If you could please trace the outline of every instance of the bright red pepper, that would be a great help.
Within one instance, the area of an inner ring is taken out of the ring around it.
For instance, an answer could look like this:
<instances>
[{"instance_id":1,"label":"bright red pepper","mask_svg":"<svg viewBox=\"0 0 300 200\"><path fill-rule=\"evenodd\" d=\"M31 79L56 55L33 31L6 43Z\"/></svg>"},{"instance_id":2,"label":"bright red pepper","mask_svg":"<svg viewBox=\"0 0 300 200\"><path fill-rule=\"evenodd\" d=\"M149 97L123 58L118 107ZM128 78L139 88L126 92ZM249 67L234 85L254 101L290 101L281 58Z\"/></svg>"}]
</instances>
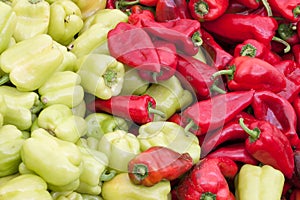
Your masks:
<instances>
[{"instance_id":1,"label":"bright red pepper","mask_svg":"<svg viewBox=\"0 0 300 200\"><path fill-rule=\"evenodd\" d=\"M143 27L142 22L142 20L153 20L154 22L155 18L153 12L149 10L147 10L139 9L141 10L135 9L135 11L131 11L133 12L128 16L128 23L129 23L141 28ZM135 8L138 6L134 6Z\"/></svg>"},{"instance_id":2,"label":"bright red pepper","mask_svg":"<svg viewBox=\"0 0 300 200\"><path fill-rule=\"evenodd\" d=\"M88 104L87 107L90 111L99 112L106 112L116 116L122 117L128 120L132 120L134 122L140 124L144 124L153 121L154 114L164 115L164 113L160 111L155 109L156 105L155 99L148 95L141 95L143 96L133 95L124 96L118 95L120 96L114 96L107 100L100 99L96 99Z\"/></svg>"},{"instance_id":3,"label":"bright red pepper","mask_svg":"<svg viewBox=\"0 0 300 200\"><path fill-rule=\"evenodd\" d=\"M158 0L156 7L156 20L159 22L164 22L176 20L181 19L190 19L191 17L188 8L187 2L184 0Z\"/></svg>"},{"instance_id":4,"label":"bright red pepper","mask_svg":"<svg viewBox=\"0 0 300 200\"><path fill-rule=\"evenodd\" d=\"M296 44L292 46L292 52L294 56L294 59L296 63L300 64L300 44Z\"/></svg>"},{"instance_id":5,"label":"bright red pepper","mask_svg":"<svg viewBox=\"0 0 300 200\"><path fill-rule=\"evenodd\" d=\"M228 200L232 195L230 191L228 183L226 178L230 179L234 178L238 171L238 167L236 163L230 159L225 157L220 157L218 158L205 158L201 160L194 166L192 170L183 180L176 189L177 196L179 200L194 200L207 199Z\"/></svg>"},{"instance_id":6,"label":"bright red pepper","mask_svg":"<svg viewBox=\"0 0 300 200\"><path fill-rule=\"evenodd\" d=\"M136 0L132 1L120 0L119 2L119 6L123 7L128 6L136 5L139 4L144 6L148 6L150 7L152 6L156 6L158 0Z\"/></svg>"},{"instance_id":7,"label":"bright red pepper","mask_svg":"<svg viewBox=\"0 0 300 200\"><path fill-rule=\"evenodd\" d=\"M296 128L297 132L300 132L300 95L298 94L292 103L292 105L295 111L297 119L297 126Z\"/></svg>"},{"instance_id":8,"label":"bright red pepper","mask_svg":"<svg viewBox=\"0 0 300 200\"><path fill-rule=\"evenodd\" d=\"M253 157L259 161L264 164L269 165L281 171L287 178L291 178L293 174L295 165L294 164L294 157L293 150L287 137L274 125L266 121L256 121L250 124L248 128L243 122L243 118L240 118L240 124L245 131L245 132L249 134L249 138L245 142L245 146L247 150Z\"/></svg>"},{"instance_id":9,"label":"bright red pepper","mask_svg":"<svg viewBox=\"0 0 300 200\"><path fill-rule=\"evenodd\" d=\"M226 13L242 13L249 10L250 9L241 3L237 1L239 0L230 0L229 3L229 4L225 12Z\"/></svg>"},{"instance_id":10,"label":"bright red pepper","mask_svg":"<svg viewBox=\"0 0 300 200\"><path fill-rule=\"evenodd\" d=\"M188 3L189 10L193 19L195 19L201 22L206 21L211 21L216 19L223 15L227 9L229 4L229 0L190 0Z\"/></svg>"},{"instance_id":11,"label":"bright red pepper","mask_svg":"<svg viewBox=\"0 0 300 200\"><path fill-rule=\"evenodd\" d=\"M258 7L261 6L261 1L253 0L235 0L238 2L244 5L249 8L254 9L260 8Z\"/></svg>"},{"instance_id":12,"label":"bright red pepper","mask_svg":"<svg viewBox=\"0 0 300 200\"><path fill-rule=\"evenodd\" d=\"M298 22L300 19L300 4L298 0L268 0L268 2L272 10L279 13L282 17L289 21L294 22Z\"/></svg>"},{"instance_id":13,"label":"bright red pepper","mask_svg":"<svg viewBox=\"0 0 300 200\"><path fill-rule=\"evenodd\" d=\"M181 154L173 150L166 147L157 146L153 146L139 154L128 162L128 174L131 181L136 184L141 185L148 186L152 186L164 179L169 180L173 180L178 178L189 170L193 165L193 161L191 156L187 153Z\"/></svg>"}]
</instances>

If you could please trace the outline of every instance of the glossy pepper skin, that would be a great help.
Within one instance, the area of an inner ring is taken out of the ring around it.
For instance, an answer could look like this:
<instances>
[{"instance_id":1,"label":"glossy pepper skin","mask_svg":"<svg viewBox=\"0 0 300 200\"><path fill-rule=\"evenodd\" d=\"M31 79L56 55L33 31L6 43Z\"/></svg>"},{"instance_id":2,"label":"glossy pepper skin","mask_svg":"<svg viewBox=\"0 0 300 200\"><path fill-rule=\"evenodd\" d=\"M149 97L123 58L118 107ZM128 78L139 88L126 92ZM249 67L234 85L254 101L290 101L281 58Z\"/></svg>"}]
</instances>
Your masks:
<instances>
[{"instance_id":1,"label":"glossy pepper skin","mask_svg":"<svg viewBox=\"0 0 300 200\"><path fill-rule=\"evenodd\" d=\"M187 2L183 0L158 0L156 6L155 13L156 13L155 17L156 21L161 22L166 22L174 20L185 19L189 19L191 18Z\"/></svg>"},{"instance_id":2,"label":"glossy pepper skin","mask_svg":"<svg viewBox=\"0 0 300 200\"><path fill-rule=\"evenodd\" d=\"M90 1L82 0L72 0L80 9L82 15L82 19L85 20L89 17L96 13L99 10L101 10L105 8L107 2L103 0L97 0L99 1L94 0Z\"/></svg>"},{"instance_id":3,"label":"glossy pepper skin","mask_svg":"<svg viewBox=\"0 0 300 200\"><path fill-rule=\"evenodd\" d=\"M251 123L248 128L243 122L243 118L240 118L239 122L241 126L250 137L245 141L245 146L247 150L251 155L262 163L268 165L270 165L275 168L281 171L287 178L291 178L293 174L295 165L294 164L294 157L292 148L287 137L275 126L265 121L258 121ZM276 148L274 148L274 144L276 144Z\"/></svg>"},{"instance_id":4,"label":"glossy pepper skin","mask_svg":"<svg viewBox=\"0 0 300 200\"><path fill-rule=\"evenodd\" d=\"M258 7L262 4L261 3L260 1L252 0L235 0L248 8L255 9L260 8Z\"/></svg>"},{"instance_id":5,"label":"glossy pepper skin","mask_svg":"<svg viewBox=\"0 0 300 200\"><path fill-rule=\"evenodd\" d=\"M277 170L269 165L263 165L262 167L249 164L244 164L241 168L236 178L235 186L236 186L235 192L237 199L249 200L258 199L256 200L271 199L281 199L285 178L281 171ZM269 187L265 187L267 183Z\"/></svg>"},{"instance_id":6,"label":"glossy pepper skin","mask_svg":"<svg viewBox=\"0 0 300 200\"><path fill-rule=\"evenodd\" d=\"M300 131L300 95L297 95L297 96L292 103L292 105L295 111L297 118L297 128L296 126L297 131Z\"/></svg>"},{"instance_id":7,"label":"glossy pepper skin","mask_svg":"<svg viewBox=\"0 0 300 200\"><path fill-rule=\"evenodd\" d=\"M181 200L209 199L226 200L232 195L225 177L231 179L236 175L238 171L238 167L235 162L228 158L222 157L217 158L205 158L195 165L188 175L181 181L176 189L177 198Z\"/></svg>"},{"instance_id":8,"label":"glossy pepper skin","mask_svg":"<svg viewBox=\"0 0 300 200\"><path fill-rule=\"evenodd\" d=\"M131 181L135 184L147 186L152 186L158 183L164 179L169 180L173 180L179 177L189 170L193 165L193 161L191 156L187 153L181 154L166 147L157 146L153 146L139 154L128 162L128 174Z\"/></svg>"},{"instance_id":9,"label":"glossy pepper skin","mask_svg":"<svg viewBox=\"0 0 300 200\"><path fill-rule=\"evenodd\" d=\"M273 10L279 13L281 16L289 21L294 22L298 22L300 19L300 15L299 17L300 11L300 6L298 1L296 0L290 0L286 1L282 0L270 0L268 2L272 10Z\"/></svg>"},{"instance_id":10,"label":"glossy pepper skin","mask_svg":"<svg viewBox=\"0 0 300 200\"><path fill-rule=\"evenodd\" d=\"M201 22L206 21L211 21L216 19L223 15L227 9L229 2L228 0L192 0L188 2L188 4L189 10L193 19L195 19Z\"/></svg>"}]
</instances>

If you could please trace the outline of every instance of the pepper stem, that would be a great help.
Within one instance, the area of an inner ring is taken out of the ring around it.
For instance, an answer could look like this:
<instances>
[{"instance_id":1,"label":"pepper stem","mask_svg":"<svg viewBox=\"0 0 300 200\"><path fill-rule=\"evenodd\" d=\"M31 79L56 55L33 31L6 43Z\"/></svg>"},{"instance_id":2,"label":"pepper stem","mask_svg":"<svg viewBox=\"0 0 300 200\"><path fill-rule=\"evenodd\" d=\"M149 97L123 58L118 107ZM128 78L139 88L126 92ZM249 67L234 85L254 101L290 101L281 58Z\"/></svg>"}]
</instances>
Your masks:
<instances>
[{"instance_id":1,"label":"pepper stem","mask_svg":"<svg viewBox=\"0 0 300 200\"><path fill-rule=\"evenodd\" d=\"M3 75L0 79L0 85L2 85L6 83L10 80L9 77L9 76L10 75L7 74Z\"/></svg>"},{"instance_id":2,"label":"pepper stem","mask_svg":"<svg viewBox=\"0 0 300 200\"><path fill-rule=\"evenodd\" d=\"M207 3L203 1L199 1L199 2L195 4L195 11L202 16L206 14L208 14L209 10L209 7Z\"/></svg>"},{"instance_id":3,"label":"pepper stem","mask_svg":"<svg viewBox=\"0 0 300 200\"><path fill-rule=\"evenodd\" d=\"M152 108L152 104L150 102L148 105L148 110L149 114L155 114L161 116L159 117L165 118L166 117L165 113L159 110Z\"/></svg>"},{"instance_id":4,"label":"pepper stem","mask_svg":"<svg viewBox=\"0 0 300 200\"><path fill-rule=\"evenodd\" d=\"M100 179L100 181L108 181L115 177L115 175L118 173L114 170L107 170L107 169L101 174Z\"/></svg>"},{"instance_id":5,"label":"pepper stem","mask_svg":"<svg viewBox=\"0 0 300 200\"><path fill-rule=\"evenodd\" d=\"M211 79L213 80L217 77L223 75L227 75L232 76L234 72L234 70L233 69L230 69L226 70L220 70L216 72L213 74L212 75Z\"/></svg>"},{"instance_id":6,"label":"pepper stem","mask_svg":"<svg viewBox=\"0 0 300 200\"><path fill-rule=\"evenodd\" d=\"M257 128L252 129L254 130L249 129L244 122L244 120L245 119L241 118L239 120L240 127L241 126L245 132L249 135L252 141L254 141L258 139L260 135L260 130Z\"/></svg>"},{"instance_id":7,"label":"pepper stem","mask_svg":"<svg viewBox=\"0 0 300 200\"><path fill-rule=\"evenodd\" d=\"M226 94L226 91L219 87L215 84L213 84L210 89L212 91L214 91L220 94Z\"/></svg>"},{"instance_id":8,"label":"pepper stem","mask_svg":"<svg viewBox=\"0 0 300 200\"><path fill-rule=\"evenodd\" d=\"M261 0L263 5L265 8L267 12L268 16L273 16L272 10L267 0Z\"/></svg>"},{"instance_id":9,"label":"pepper stem","mask_svg":"<svg viewBox=\"0 0 300 200\"><path fill-rule=\"evenodd\" d=\"M294 17L297 18L300 13L300 6L298 6L294 8L293 11Z\"/></svg>"},{"instance_id":10,"label":"pepper stem","mask_svg":"<svg viewBox=\"0 0 300 200\"><path fill-rule=\"evenodd\" d=\"M214 194L210 192L206 192L202 194L200 198L200 200L216 200L216 194Z\"/></svg>"},{"instance_id":11,"label":"pepper stem","mask_svg":"<svg viewBox=\"0 0 300 200\"><path fill-rule=\"evenodd\" d=\"M37 113L45 107L45 104L40 101L39 101L36 103L35 104L30 110L32 114L36 114Z\"/></svg>"},{"instance_id":12,"label":"pepper stem","mask_svg":"<svg viewBox=\"0 0 300 200\"><path fill-rule=\"evenodd\" d=\"M148 167L144 164L135 164L133 169L132 173L135 175L136 179L140 181L144 179L148 176Z\"/></svg>"},{"instance_id":13,"label":"pepper stem","mask_svg":"<svg viewBox=\"0 0 300 200\"><path fill-rule=\"evenodd\" d=\"M192 127L196 125L194 121L192 120L190 120L188 124L185 126L184 131L184 132L188 133L191 131L189 131Z\"/></svg>"},{"instance_id":14,"label":"pepper stem","mask_svg":"<svg viewBox=\"0 0 300 200\"><path fill-rule=\"evenodd\" d=\"M118 5L122 7L124 7L137 4L141 1L137 0L133 1L126 1L120 0L122 1L119 1Z\"/></svg>"},{"instance_id":15,"label":"pepper stem","mask_svg":"<svg viewBox=\"0 0 300 200\"><path fill-rule=\"evenodd\" d=\"M102 76L105 82L105 85L109 86L107 87L112 87L112 85L116 82L117 76L117 72L116 72L112 70L107 70Z\"/></svg>"},{"instance_id":16,"label":"pepper stem","mask_svg":"<svg viewBox=\"0 0 300 200\"><path fill-rule=\"evenodd\" d=\"M257 50L258 49L254 46L250 44L247 44L243 46L240 52L240 56L244 56L255 57Z\"/></svg>"},{"instance_id":17,"label":"pepper stem","mask_svg":"<svg viewBox=\"0 0 300 200\"><path fill-rule=\"evenodd\" d=\"M201 37L199 32L198 31L194 33L192 37L192 39L194 46L199 47L203 44L203 41Z\"/></svg>"},{"instance_id":18,"label":"pepper stem","mask_svg":"<svg viewBox=\"0 0 300 200\"><path fill-rule=\"evenodd\" d=\"M43 0L28 0L28 2L32 4L36 4L42 1Z\"/></svg>"},{"instance_id":19,"label":"pepper stem","mask_svg":"<svg viewBox=\"0 0 300 200\"><path fill-rule=\"evenodd\" d=\"M271 39L274 41L284 44L286 46L284 50L284 54L285 53L289 52L291 48L289 44L289 43L282 39L278 37L275 36Z\"/></svg>"}]
</instances>

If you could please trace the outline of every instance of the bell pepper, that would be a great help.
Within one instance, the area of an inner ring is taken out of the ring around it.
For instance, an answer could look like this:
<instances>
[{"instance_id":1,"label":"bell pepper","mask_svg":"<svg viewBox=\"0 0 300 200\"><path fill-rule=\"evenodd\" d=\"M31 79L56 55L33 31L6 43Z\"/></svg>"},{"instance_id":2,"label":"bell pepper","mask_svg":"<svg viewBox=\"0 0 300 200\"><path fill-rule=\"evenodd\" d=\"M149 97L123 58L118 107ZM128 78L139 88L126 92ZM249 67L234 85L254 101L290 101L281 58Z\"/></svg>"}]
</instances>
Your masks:
<instances>
[{"instance_id":1,"label":"bell pepper","mask_svg":"<svg viewBox=\"0 0 300 200\"><path fill-rule=\"evenodd\" d=\"M135 135L132 134L122 130L115 130L117 131L107 133L104 135L102 137L99 141L97 150L106 154L107 158L108 156L109 163L108 167L115 170L119 172L126 172L127 170L127 166L130 160L138 154L140 153L140 147L139 142Z\"/></svg>"},{"instance_id":2,"label":"bell pepper","mask_svg":"<svg viewBox=\"0 0 300 200\"><path fill-rule=\"evenodd\" d=\"M0 158L0 177L11 175L18 172L18 167L21 162L20 152L22 145L25 140L21 131L14 126L12 125L5 125L0 128Z\"/></svg>"},{"instance_id":3,"label":"bell pepper","mask_svg":"<svg viewBox=\"0 0 300 200\"><path fill-rule=\"evenodd\" d=\"M55 46L62 52L63 56L63 60L59 67L58 67L56 71L75 71L76 63L77 58L75 54L69 51L68 51L67 47L55 41L53 41Z\"/></svg>"},{"instance_id":4,"label":"bell pepper","mask_svg":"<svg viewBox=\"0 0 300 200\"><path fill-rule=\"evenodd\" d=\"M77 106L83 101L84 97L84 90L82 86L80 85L81 81L81 79L80 75L74 72L70 71L63 71L59 72L59 71L53 74L38 90L39 95L41 100L45 106L47 106L55 104L62 104L66 105L70 108L76 107Z\"/></svg>"},{"instance_id":5,"label":"bell pepper","mask_svg":"<svg viewBox=\"0 0 300 200\"><path fill-rule=\"evenodd\" d=\"M17 17L17 23L14 31L13 36L17 42L36 36L40 34L46 34L48 30L48 27L50 19L50 5L47 1L43 0L14 0L12 3L12 7Z\"/></svg>"},{"instance_id":6,"label":"bell pepper","mask_svg":"<svg viewBox=\"0 0 300 200\"><path fill-rule=\"evenodd\" d=\"M86 121L82 117L74 115L73 114L71 109L67 106L63 104L54 104L45 108L39 113L38 120L38 126L45 129L55 136L56 137L63 140L75 143L80 137L84 136L87 132L87 125Z\"/></svg>"},{"instance_id":7,"label":"bell pepper","mask_svg":"<svg viewBox=\"0 0 300 200\"><path fill-rule=\"evenodd\" d=\"M16 15L12 8L8 5L5 3L1 1L0 4L0 18L2 19L0 25L0 38L1 42L0 49L0 54L6 49L8 48L11 40L12 35L13 35L17 20Z\"/></svg>"},{"instance_id":8,"label":"bell pepper","mask_svg":"<svg viewBox=\"0 0 300 200\"><path fill-rule=\"evenodd\" d=\"M240 118L239 122L241 126L250 137L245 141L245 147L250 154L256 159L262 163L273 167L281 171L287 178L291 178L293 174L295 165L294 164L294 159L293 150L287 137L274 125L268 122L264 121L257 121L250 123L249 127L243 123L243 118ZM276 148L274 148L274 144L276 144Z\"/></svg>"},{"instance_id":9,"label":"bell pepper","mask_svg":"<svg viewBox=\"0 0 300 200\"><path fill-rule=\"evenodd\" d=\"M64 45L68 45L73 39L76 34L80 31L83 26L83 21L80 8L72 1L70 0L58 0L56 1L50 5L50 18L49 22L48 31L47 33L56 41Z\"/></svg>"},{"instance_id":10,"label":"bell pepper","mask_svg":"<svg viewBox=\"0 0 300 200\"><path fill-rule=\"evenodd\" d=\"M7 181L7 182L0 186L0 199L11 199L20 200L24 199L41 200L39 199L48 200L52 200L52 198L50 194L47 190L47 185L45 181L40 177L36 175L30 174L26 174L24 175L20 175L12 179Z\"/></svg>"},{"instance_id":11,"label":"bell pepper","mask_svg":"<svg viewBox=\"0 0 300 200\"><path fill-rule=\"evenodd\" d=\"M155 17L156 21L161 22L166 22L174 20L185 19L190 19L191 17L188 7L188 3L186 1L182 0L158 0L156 5L155 8Z\"/></svg>"},{"instance_id":12,"label":"bell pepper","mask_svg":"<svg viewBox=\"0 0 300 200\"><path fill-rule=\"evenodd\" d=\"M220 200L228 200L230 196L232 196L231 192L230 192L228 183L225 178L230 179L234 178L238 171L238 167L236 163L230 159L225 157L220 157L218 158L205 158L201 160L195 165L188 175L184 177L182 181L179 184L176 189L177 198L183 200L207 199Z\"/></svg>"},{"instance_id":13,"label":"bell pepper","mask_svg":"<svg viewBox=\"0 0 300 200\"><path fill-rule=\"evenodd\" d=\"M90 54L80 58L78 61L78 68L77 72L81 78L81 84L85 91L86 92L91 94L101 99L109 99L113 96L115 96L119 94L123 85L123 79L125 71L124 66L121 62L119 62L113 57L108 55L100 54Z\"/></svg>"},{"instance_id":14,"label":"bell pepper","mask_svg":"<svg viewBox=\"0 0 300 200\"><path fill-rule=\"evenodd\" d=\"M280 200L281 198L284 182L285 179L283 174L279 171L268 165L263 165L262 167L248 164L244 164L241 168L236 178L236 182L235 183L236 187L235 192L237 200L254 200L252 199L260 200L267 199ZM268 187L264 186L268 185Z\"/></svg>"},{"instance_id":15,"label":"bell pepper","mask_svg":"<svg viewBox=\"0 0 300 200\"><path fill-rule=\"evenodd\" d=\"M29 91L33 91L39 88L58 68L63 61L63 57L62 53L58 48L53 45L53 39L48 35L44 34L40 34L29 39L24 40L11 47L2 53L0 57L0 67L5 73L9 73L9 78L12 83L20 90ZM18 54L18 57L14 56Z\"/></svg>"},{"instance_id":16,"label":"bell pepper","mask_svg":"<svg viewBox=\"0 0 300 200\"><path fill-rule=\"evenodd\" d=\"M119 173L111 180L103 183L102 188L102 197L106 200L126 199L145 200L167 200L169 194L171 190L171 187L170 182L165 180L158 183L150 187L148 187L141 185L137 185L131 182L129 178L128 173Z\"/></svg>"},{"instance_id":17,"label":"bell pepper","mask_svg":"<svg viewBox=\"0 0 300 200\"><path fill-rule=\"evenodd\" d=\"M154 121L165 120L172 116L175 112L183 110L193 102L193 93L188 90L183 88L178 78L175 75L173 76L167 80L158 82L157 84L153 84L146 90L145 94L149 95L155 99L156 103L156 109L161 111L165 114L163 117L159 115L155 115L154 117Z\"/></svg>"},{"instance_id":18,"label":"bell pepper","mask_svg":"<svg viewBox=\"0 0 300 200\"><path fill-rule=\"evenodd\" d=\"M194 134L185 132L183 127L177 124L172 122L157 121L155 122L151 122L140 126L137 137L138 141L139 141L141 150L144 151L154 146L161 146L169 148L181 154L185 153L189 153L193 160L194 164L198 162L200 158L200 154L201 150L198 139Z\"/></svg>"},{"instance_id":19,"label":"bell pepper","mask_svg":"<svg viewBox=\"0 0 300 200\"><path fill-rule=\"evenodd\" d=\"M90 1L82 0L71 0L80 8L82 15L82 19L84 20L96 13L99 9L100 10L104 9L106 5L106 1L104 0L88 0Z\"/></svg>"},{"instance_id":20,"label":"bell pepper","mask_svg":"<svg viewBox=\"0 0 300 200\"><path fill-rule=\"evenodd\" d=\"M21 158L27 169L32 171L44 179L47 183L50 190L57 191L63 191L74 190L78 187L80 182L79 178L82 171L82 155L78 147L73 143L66 141L61 140L53 136L43 129L39 128L31 133L31 137L26 140L23 144L21 150ZM47 155L47 159L45 159L45 155Z\"/></svg>"}]
</instances>

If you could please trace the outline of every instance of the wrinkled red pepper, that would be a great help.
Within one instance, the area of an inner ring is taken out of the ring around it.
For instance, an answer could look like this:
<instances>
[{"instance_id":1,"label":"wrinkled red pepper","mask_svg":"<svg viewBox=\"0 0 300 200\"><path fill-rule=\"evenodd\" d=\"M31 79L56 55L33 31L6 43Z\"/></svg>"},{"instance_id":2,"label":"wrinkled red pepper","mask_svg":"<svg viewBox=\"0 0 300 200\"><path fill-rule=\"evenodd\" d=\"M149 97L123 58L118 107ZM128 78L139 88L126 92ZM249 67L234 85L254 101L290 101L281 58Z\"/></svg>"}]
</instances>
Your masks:
<instances>
[{"instance_id":1,"label":"wrinkled red pepper","mask_svg":"<svg viewBox=\"0 0 300 200\"><path fill-rule=\"evenodd\" d=\"M164 22L176 20L181 19L190 19L191 17L188 8L187 2L184 0L158 0L156 7L156 18L155 16L156 21L160 22Z\"/></svg>"},{"instance_id":2,"label":"wrinkled red pepper","mask_svg":"<svg viewBox=\"0 0 300 200\"><path fill-rule=\"evenodd\" d=\"M134 122L140 124L144 124L153 121L154 113L159 115L164 116L164 113L160 111L155 109L156 105L155 99L148 95L144 95L140 96L136 95L128 95L124 96L118 95L119 96L114 96L107 100L100 99L96 99L93 101L87 104L87 108L91 111L98 112L106 112L116 116L122 117L128 120L132 120Z\"/></svg>"},{"instance_id":3,"label":"wrinkled red pepper","mask_svg":"<svg viewBox=\"0 0 300 200\"><path fill-rule=\"evenodd\" d=\"M250 124L248 128L243 122L243 118L240 118L240 125L250 137L245 141L245 146L247 150L253 157L259 161L264 164L270 165L275 168L279 170L288 178L292 178L293 173L295 165L294 164L294 157L293 150L287 137L274 125L266 121L256 121Z\"/></svg>"},{"instance_id":4,"label":"wrinkled red pepper","mask_svg":"<svg viewBox=\"0 0 300 200\"><path fill-rule=\"evenodd\" d=\"M296 114L297 120L297 125L296 129L299 134L300 130L300 94L298 94L292 103L292 105Z\"/></svg>"},{"instance_id":5,"label":"wrinkled red pepper","mask_svg":"<svg viewBox=\"0 0 300 200\"><path fill-rule=\"evenodd\" d=\"M250 9L241 3L237 1L239 0L230 0L229 3L229 4L225 12L226 13L242 13L249 10Z\"/></svg>"},{"instance_id":6,"label":"wrinkled red pepper","mask_svg":"<svg viewBox=\"0 0 300 200\"><path fill-rule=\"evenodd\" d=\"M228 200L232 195L229 188L226 178L230 179L234 178L238 171L238 167L236 163L230 159L225 157L221 157L217 158L205 158L199 161L194 167L188 175L183 180L176 189L176 193L179 200L192 200L207 199Z\"/></svg>"},{"instance_id":7,"label":"wrinkled red pepper","mask_svg":"<svg viewBox=\"0 0 300 200\"><path fill-rule=\"evenodd\" d=\"M130 15L128 17L128 23L129 23L141 28L143 27L142 22L142 20L154 20L152 21L156 20L153 18L155 18L153 12L149 10L141 9L134 9Z\"/></svg>"},{"instance_id":8,"label":"wrinkled red pepper","mask_svg":"<svg viewBox=\"0 0 300 200\"><path fill-rule=\"evenodd\" d=\"M268 0L268 2L272 10L278 13L284 18L289 21L294 22L298 22L300 19L300 5L298 0Z\"/></svg>"},{"instance_id":9,"label":"wrinkled red pepper","mask_svg":"<svg viewBox=\"0 0 300 200\"><path fill-rule=\"evenodd\" d=\"M169 180L173 180L178 178L189 170L193 165L193 161L191 156L187 153L181 154L173 150L166 147L157 146L153 146L139 154L128 162L128 174L131 181L135 184L147 186L152 186L164 179Z\"/></svg>"}]
</instances>

